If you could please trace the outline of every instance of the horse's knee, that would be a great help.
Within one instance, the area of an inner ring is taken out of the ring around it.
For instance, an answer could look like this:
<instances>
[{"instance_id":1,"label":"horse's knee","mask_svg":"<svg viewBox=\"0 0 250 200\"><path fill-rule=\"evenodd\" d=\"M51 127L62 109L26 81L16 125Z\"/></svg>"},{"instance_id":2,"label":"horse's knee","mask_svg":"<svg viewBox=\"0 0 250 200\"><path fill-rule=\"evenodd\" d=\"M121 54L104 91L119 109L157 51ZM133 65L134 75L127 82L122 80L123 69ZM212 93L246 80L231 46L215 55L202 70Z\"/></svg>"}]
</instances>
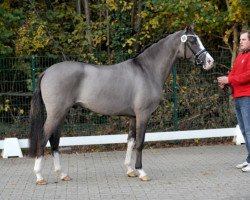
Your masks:
<instances>
[{"instance_id":1,"label":"horse's knee","mask_svg":"<svg viewBox=\"0 0 250 200\"><path fill-rule=\"evenodd\" d=\"M128 134L128 136L127 140L129 140L134 139L135 141L136 136L135 132L131 130L130 130Z\"/></svg>"},{"instance_id":2,"label":"horse's knee","mask_svg":"<svg viewBox=\"0 0 250 200\"><path fill-rule=\"evenodd\" d=\"M61 123L58 123L61 121L54 121L54 124L48 123L45 124L44 133L45 135L44 146L44 148L49 140L50 143L52 154L54 151L58 151L59 143L60 139Z\"/></svg>"},{"instance_id":3,"label":"horse's knee","mask_svg":"<svg viewBox=\"0 0 250 200\"><path fill-rule=\"evenodd\" d=\"M53 152L58 152L59 150L59 143L60 139L57 134L58 133L54 134L50 137L49 141L51 146L51 151L53 155L55 153Z\"/></svg>"},{"instance_id":4,"label":"horse's knee","mask_svg":"<svg viewBox=\"0 0 250 200\"><path fill-rule=\"evenodd\" d=\"M138 152L141 152L142 151L144 146L143 143L138 143L140 144L136 143L135 148Z\"/></svg>"},{"instance_id":5,"label":"horse's knee","mask_svg":"<svg viewBox=\"0 0 250 200\"><path fill-rule=\"evenodd\" d=\"M39 158L44 156L44 153L47 142L45 142L45 140L40 141L42 142L38 142L37 146L36 157Z\"/></svg>"},{"instance_id":6,"label":"horse's knee","mask_svg":"<svg viewBox=\"0 0 250 200\"><path fill-rule=\"evenodd\" d=\"M129 138L128 136L127 141L127 146L130 147L128 146L133 146L133 149L135 147L136 143L135 138L131 137Z\"/></svg>"}]
</instances>

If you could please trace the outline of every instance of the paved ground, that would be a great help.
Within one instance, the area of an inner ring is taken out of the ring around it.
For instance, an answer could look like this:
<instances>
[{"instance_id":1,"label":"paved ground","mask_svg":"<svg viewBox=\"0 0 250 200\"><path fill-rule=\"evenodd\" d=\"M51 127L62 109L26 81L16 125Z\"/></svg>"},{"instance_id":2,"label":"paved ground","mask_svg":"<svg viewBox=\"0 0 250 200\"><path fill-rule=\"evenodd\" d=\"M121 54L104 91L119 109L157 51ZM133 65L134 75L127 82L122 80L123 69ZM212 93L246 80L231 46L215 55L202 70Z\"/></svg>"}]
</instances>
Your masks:
<instances>
[{"instance_id":1,"label":"paved ground","mask_svg":"<svg viewBox=\"0 0 250 200\"><path fill-rule=\"evenodd\" d=\"M250 200L250 173L243 173L234 167L239 162L244 161L245 150L245 146L223 145L221 146L187 147L145 150L144 149L143 158L144 169L152 179L150 182L142 182L137 178L128 178L125 174L125 168L123 164L125 152L115 152L89 153L77 155L71 155L63 154L62 159L63 165L68 171L73 180L69 182L63 182L57 179L53 171L53 161L51 156L46 156L43 174L50 184L43 186L35 186L35 177L32 171L34 162L33 159L25 158L0 159L0 200L39 200L43 199L50 200L54 199L59 200L67 199L68 200L99 200L97 199L106 200L115 199L119 200L126 199L131 200L136 199L147 200L145 199L155 200L200 200L202 199L207 200L211 199L216 200Z\"/></svg>"}]
</instances>

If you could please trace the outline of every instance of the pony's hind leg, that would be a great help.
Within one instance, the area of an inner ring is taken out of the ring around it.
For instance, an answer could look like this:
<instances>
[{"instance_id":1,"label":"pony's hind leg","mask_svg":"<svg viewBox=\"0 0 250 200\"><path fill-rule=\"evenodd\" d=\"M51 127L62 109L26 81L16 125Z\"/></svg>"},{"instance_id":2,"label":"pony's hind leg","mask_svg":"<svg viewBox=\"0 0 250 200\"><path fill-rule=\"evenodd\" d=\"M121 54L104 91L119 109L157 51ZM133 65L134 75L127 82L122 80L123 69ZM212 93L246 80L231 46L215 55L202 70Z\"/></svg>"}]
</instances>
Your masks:
<instances>
[{"instance_id":1,"label":"pony's hind leg","mask_svg":"<svg viewBox=\"0 0 250 200\"><path fill-rule=\"evenodd\" d=\"M135 117L131 117L129 123L129 131L128 138L127 149L126 156L124 164L126 165L127 169L127 175L130 177L136 177L137 175L131 166L131 162L132 152L135 144L136 128L136 121Z\"/></svg>"},{"instance_id":2,"label":"pony's hind leg","mask_svg":"<svg viewBox=\"0 0 250 200\"><path fill-rule=\"evenodd\" d=\"M34 172L36 176L37 180L36 178L36 184L39 185L46 185L47 183L47 182L43 177L41 173L43 161L44 153L44 148L45 148L47 141L46 143L45 139L43 135L39 140L37 148L37 154L35 160L34 168Z\"/></svg>"},{"instance_id":3,"label":"pony's hind leg","mask_svg":"<svg viewBox=\"0 0 250 200\"><path fill-rule=\"evenodd\" d=\"M47 182L43 177L41 173L43 156L44 156L44 149L49 139L51 140L52 141L53 140L52 145L52 149L58 149L59 141L60 130L64 119L64 115L58 116L57 114L57 116L49 114L51 112L48 112L47 117L47 118L43 127L43 129L44 133L43 138L40 138L41 142L40 147L38 147L36 160L35 158L34 172L37 178L36 183L36 184L40 185L44 185L48 183ZM60 166L59 158L56 153L56 157L57 163L59 163L57 166ZM53 134L58 134L58 141L54 138ZM50 139L51 137L54 139Z\"/></svg>"},{"instance_id":4,"label":"pony's hind leg","mask_svg":"<svg viewBox=\"0 0 250 200\"><path fill-rule=\"evenodd\" d=\"M54 159L54 167L55 171L59 176L61 180L66 181L70 181L71 179L71 177L70 177L62 170L60 162L60 155L58 151L54 151L53 153Z\"/></svg>"},{"instance_id":5,"label":"pony's hind leg","mask_svg":"<svg viewBox=\"0 0 250 200\"><path fill-rule=\"evenodd\" d=\"M59 146L60 137L60 133L58 132L56 133L55 133L50 137L49 141L50 141L52 153L54 158L54 169L56 173L57 173L61 180L66 181L68 181L72 179L64 172L63 172L60 161Z\"/></svg>"},{"instance_id":6,"label":"pony's hind leg","mask_svg":"<svg viewBox=\"0 0 250 200\"><path fill-rule=\"evenodd\" d=\"M46 179L45 181L41 173L42 163L43 157L42 155L38 157L36 157L35 162L34 169L34 173L35 173L37 178L36 183L38 185L46 185L47 183Z\"/></svg>"}]
</instances>

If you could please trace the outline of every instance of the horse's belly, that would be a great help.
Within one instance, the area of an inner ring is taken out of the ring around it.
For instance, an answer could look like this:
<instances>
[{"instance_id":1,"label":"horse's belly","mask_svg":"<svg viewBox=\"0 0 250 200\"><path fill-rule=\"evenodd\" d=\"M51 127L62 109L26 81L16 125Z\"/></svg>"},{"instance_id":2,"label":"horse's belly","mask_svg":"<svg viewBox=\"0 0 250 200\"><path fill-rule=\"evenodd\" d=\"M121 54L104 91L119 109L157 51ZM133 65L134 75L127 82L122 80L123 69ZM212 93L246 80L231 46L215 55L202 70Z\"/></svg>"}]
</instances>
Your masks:
<instances>
[{"instance_id":1,"label":"horse's belly","mask_svg":"<svg viewBox=\"0 0 250 200\"><path fill-rule=\"evenodd\" d=\"M97 113L108 115L134 115L133 106L133 96L131 90L132 86L128 83L123 83L123 84L115 82L116 83L109 82L105 79L101 79L104 81L100 81L100 79L97 79L93 82L94 78L90 79L91 78L85 78L80 87L81 89L78 98L78 102L81 103L85 107Z\"/></svg>"},{"instance_id":2,"label":"horse's belly","mask_svg":"<svg viewBox=\"0 0 250 200\"><path fill-rule=\"evenodd\" d=\"M128 106L131 104L127 104L122 101L123 102L120 102L114 99L108 99L110 100L103 99L99 99L95 98L97 99L87 100L83 100L79 102L84 107L94 112L105 115L118 115L129 116L133 116L135 115L133 110L131 106Z\"/></svg>"}]
</instances>

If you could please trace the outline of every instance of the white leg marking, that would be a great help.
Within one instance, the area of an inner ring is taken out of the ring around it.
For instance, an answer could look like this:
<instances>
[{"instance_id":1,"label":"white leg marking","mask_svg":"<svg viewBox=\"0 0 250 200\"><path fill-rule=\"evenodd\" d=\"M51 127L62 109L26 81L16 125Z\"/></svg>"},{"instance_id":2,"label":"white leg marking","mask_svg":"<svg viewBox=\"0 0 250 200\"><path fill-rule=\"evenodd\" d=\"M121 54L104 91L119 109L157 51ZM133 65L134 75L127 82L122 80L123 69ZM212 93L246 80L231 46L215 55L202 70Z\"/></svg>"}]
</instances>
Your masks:
<instances>
[{"instance_id":1,"label":"white leg marking","mask_svg":"<svg viewBox=\"0 0 250 200\"><path fill-rule=\"evenodd\" d=\"M62 172L60 161L60 155L57 151L53 153L54 159L54 166L55 172L59 175L60 179L62 179L66 177L67 175L67 174Z\"/></svg>"},{"instance_id":2,"label":"white leg marking","mask_svg":"<svg viewBox=\"0 0 250 200\"><path fill-rule=\"evenodd\" d=\"M39 181L43 180L43 178L41 174L42 161L43 157L44 156L41 156L35 159L34 171L35 175L36 173L37 181Z\"/></svg>"},{"instance_id":3,"label":"white leg marking","mask_svg":"<svg viewBox=\"0 0 250 200\"><path fill-rule=\"evenodd\" d=\"M138 170L139 174L139 178L141 178L145 176L147 176L147 175L143 169L139 169L141 170Z\"/></svg>"},{"instance_id":4,"label":"white leg marking","mask_svg":"<svg viewBox=\"0 0 250 200\"><path fill-rule=\"evenodd\" d=\"M127 148L126 156L124 164L127 166L127 174L133 171L132 167L131 166L131 161L132 153L135 143L134 139L132 137L132 139L128 141Z\"/></svg>"},{"instance_id":5,"label":"white leg marking","mask_svg":"<svg viewBox=\"0 0 250 200\"><path fill-rule=\"evenodd\" d=\"M53 157L54 155L54 166L55 172L60 172L61 170L60 160L60 156L58 152L54 152Z\"/></svg>"}]
</instances>

